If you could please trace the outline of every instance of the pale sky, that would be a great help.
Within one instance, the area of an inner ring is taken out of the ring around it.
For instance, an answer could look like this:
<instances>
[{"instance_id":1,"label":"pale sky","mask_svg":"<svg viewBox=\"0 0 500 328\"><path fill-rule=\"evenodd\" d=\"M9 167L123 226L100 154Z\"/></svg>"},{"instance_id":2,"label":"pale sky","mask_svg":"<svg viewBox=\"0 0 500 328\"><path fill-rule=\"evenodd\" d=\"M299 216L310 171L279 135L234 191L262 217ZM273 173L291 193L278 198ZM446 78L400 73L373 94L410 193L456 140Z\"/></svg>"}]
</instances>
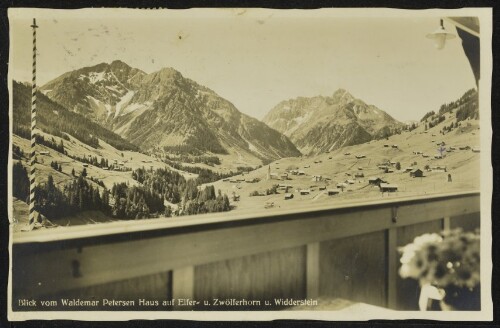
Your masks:
<instances>
[{"instance_id":1,"label":"pale sky","mask_svg":"<svg viewBox=\"0 0 500 328\"><path fill-rule=\"evenodd\" d=\"M443 50L437 50L425 35L435 30L443 13L416 11L389 12L350 10L296 11L227 9L223 10L121 10L105 9L83 10L17 10L9 10L11 35L10 78L20 81L31 81L32 18L37 17L37 44L38 52L37 83L41 85L68 71L118 59L149 74L164 67L172 67L187 77L211 89L234 104L240 111L260 119L280 101L301 96L330 95L339 88L344 88L356 97L376 106L401 121L418 120L429 110L438 110L442 103L456 100L468 89L475 87L474 78L458 37L448 41ZM455 33L455 28L445 21L445 27Z\"/></svg>"}]
</instances>

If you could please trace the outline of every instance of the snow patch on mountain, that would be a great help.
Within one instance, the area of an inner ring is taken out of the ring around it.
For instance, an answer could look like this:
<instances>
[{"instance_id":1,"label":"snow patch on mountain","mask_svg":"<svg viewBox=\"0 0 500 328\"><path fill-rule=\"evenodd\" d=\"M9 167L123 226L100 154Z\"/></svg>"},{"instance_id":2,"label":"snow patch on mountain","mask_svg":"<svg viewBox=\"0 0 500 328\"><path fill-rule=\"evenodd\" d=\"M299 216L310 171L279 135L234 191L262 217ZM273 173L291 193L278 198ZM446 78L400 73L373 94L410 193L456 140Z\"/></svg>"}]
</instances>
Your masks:
<instances>
[{"instance_id":1,"label":"snow patch on mountain","mask_svg":"<svg viewBox=\"0 0 500 328\"><path fill-rule=\"evenodd\" d=\"M114 117L116 118L121 115L120 111L121 113L122 108L128 104L134 95L136 93L133 91L128 91L120 100L115 106L115 112Z\"/></svg>"},{"instance_id":2,"label":"snow patch on mountain","mask_svg":"<svg viewBox=\"0 0 500 328\"><path fill-rule=\"evenodd\" d=\"M89 77L90 83L94 84L100 81L104 81L105 79L105 72L91 72L88 77Z\"/></svg>"}]
</instances>

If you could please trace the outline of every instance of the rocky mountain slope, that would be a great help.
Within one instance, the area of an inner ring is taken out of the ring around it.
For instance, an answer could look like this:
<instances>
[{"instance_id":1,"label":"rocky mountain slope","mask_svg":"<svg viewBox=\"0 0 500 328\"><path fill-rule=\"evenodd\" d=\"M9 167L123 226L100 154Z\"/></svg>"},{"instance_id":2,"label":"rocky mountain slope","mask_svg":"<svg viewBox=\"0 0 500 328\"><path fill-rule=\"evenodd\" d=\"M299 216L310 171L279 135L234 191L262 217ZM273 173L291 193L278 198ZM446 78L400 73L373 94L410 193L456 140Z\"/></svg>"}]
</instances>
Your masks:
<instances>
[{"instance_id":1,"label":"rocky mountain slope","mask_svg":"<svg viewBox=\"0 0 500 328\"><path fill-rule=\"evenodd\" d=\"M294 99L283 101L273 108L263 119L266 124L288 136L303 153L316 153L333 150L346 146L359 144L391 135L405 126L393 118L385 112L372 105L367 104L361 100L355 98L345 90L339 89L331 97L318 96L309 98L301 97Z\"/></svg>"},{"instance_id":2,"label":"rocky mountain slope","mask_svg":"<svg viewBox=\"0 0 500 328\"><path fill-rule=\"evenodd\" d=\"M66 73L51 81L46 84L41 88L42 92L58 103L73 111L83 114L92 119L104 125L112 124L112 119L122 114L122 108L125 107L133 94L132 89L136 88L138 82L146 73L131 67L120 61L114 61L110 64L103 63L92 67L87 67Z\"/></svg>"},{"instance_id":3,"label":"rocky mountain slope","mask_svg":"<svg viewBox=\"0 0 500 328\"><path fill-rule=\"evenodd\" d=\"M80 141L90 146L97 147L100 139L120 150L138 150L138 147L125 140L121 137L96 123L85 116L69 110L40 93L37 96L37 127L44 132L53 136L62 137L66 133L76 138ZM31 114L31 86L14 81L12 85L13 107L12 113L13 129L13 133L30 140Z\"/></svg>"},{"instance_id":4,"label":"rocky mountain slope","mask_svg":"<svg viewBox=\"0 0 500 328\"><path fill-rule=\"evenodd\" d=\"M264 160L300 155L299 151L287 137L263 123L238 111L233 104L219 96L215 92L184 77L176 70L168 67L149 75L120 61L115 61L110 64L101 64L67 73L44 85L42 89L47 96L73 110L84 114L96 122L106 127L138 146L144 151L158 150L194 154L243 154Z\"/></svg>"}]
</instances>

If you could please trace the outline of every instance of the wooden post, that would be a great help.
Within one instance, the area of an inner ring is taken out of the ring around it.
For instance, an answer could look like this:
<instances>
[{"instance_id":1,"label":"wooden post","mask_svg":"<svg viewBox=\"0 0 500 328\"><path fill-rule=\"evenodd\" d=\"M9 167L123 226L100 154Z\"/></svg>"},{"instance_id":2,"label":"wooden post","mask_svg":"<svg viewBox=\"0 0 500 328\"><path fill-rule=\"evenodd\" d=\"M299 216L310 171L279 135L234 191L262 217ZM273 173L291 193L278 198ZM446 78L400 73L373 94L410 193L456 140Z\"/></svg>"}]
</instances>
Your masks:
<instances>
[{"instance_id":1,"label":"wooden post","mask_svg":"<svg viewBox=\"0 0 500 328\"><path fill-rule=\"evenodd\" d=\"M450 217L444 217L443 220L443 230L445 231L449 231L450 229Z\"/></svg>"},{"instance_id":2,"label":"wooden post","mask_svg":"<svg viewBox=\"0 0 500 328\"><path fill-rule=\"evenodd\" d=\"M307 244L306 265L306 279L307 283L306 288L306 297L316 299L321 295L319 295L320 273L320 243L318 242Z\"/></svg>"},{"instance_id":3,"label":"wooden post","mask_svg":"<svg viewBox=\"0 0 500 328\"><path fill-rule=\"evenodd\" d=\"M180 305L182 304L187 304L179 300L186 300L193 301L194 295L194 266L189 266L187 267L180 268L172 271L172 297L174 300L173 310L177 311L182 310L192 310L194 307L187 305Z\"/></svg>"},{"instance_id":4,"label":"wooden post","mask_svg":"<svg viewBox=\"0 0 500 328\"><path fill-rule=\"evenodd\" d=\"M33 229L35 223L35 210L34 206L35 204L34 189L36 184L35 180L36 148L36 94L37 90L36 81L36 28L39 28L36 24L36 20L33 18L33 25L31 25L33 32L33 55L32 70L32 92L31 115L31 142L30 165L30 185L29 208L29 222L28 224L29 230Z\"/></svg>"},{"instance_id":5,"label":"wooden post","mask_svg":"<svg viewBox=\"0 0 500 328\"><path fill-rule=\"evenodd\" d=\"M397 238L397 227L394 227L387 230L387 259L388 263L387 282L387 307L392 309L396 309L397 305L397 290L398 268Z\"/></svg>"}]
</instances>

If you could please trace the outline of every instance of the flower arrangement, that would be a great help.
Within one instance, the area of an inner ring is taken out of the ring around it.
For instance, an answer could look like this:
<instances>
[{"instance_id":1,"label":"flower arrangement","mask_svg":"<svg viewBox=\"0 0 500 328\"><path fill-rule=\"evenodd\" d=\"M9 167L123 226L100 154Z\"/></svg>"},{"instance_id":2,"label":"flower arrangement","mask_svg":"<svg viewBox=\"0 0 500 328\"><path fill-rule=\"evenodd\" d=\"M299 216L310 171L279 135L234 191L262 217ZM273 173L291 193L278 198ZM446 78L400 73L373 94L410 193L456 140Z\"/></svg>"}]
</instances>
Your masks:
<instances>
[{"instance_id":1,"label":"flower arrangement","mask_svg":"<svg viewBox=\"0 0 500 328\"><path fill-rule=\"evenodd\" d=\"M475 308L479 303L480 265L480 240L479 231L473 232L465 232L458 230L445 231L440 234L435 233L422 235L415 238L413 242L399 249L402 254L400 261L402 263L399 273L402 278L412 278L418 280L421 286L430 285L440 288L445 292L444 301L453 305L458 308L468 309ZM476 302L470 306L466 302Z\"/></svg>"}]
</instances>

